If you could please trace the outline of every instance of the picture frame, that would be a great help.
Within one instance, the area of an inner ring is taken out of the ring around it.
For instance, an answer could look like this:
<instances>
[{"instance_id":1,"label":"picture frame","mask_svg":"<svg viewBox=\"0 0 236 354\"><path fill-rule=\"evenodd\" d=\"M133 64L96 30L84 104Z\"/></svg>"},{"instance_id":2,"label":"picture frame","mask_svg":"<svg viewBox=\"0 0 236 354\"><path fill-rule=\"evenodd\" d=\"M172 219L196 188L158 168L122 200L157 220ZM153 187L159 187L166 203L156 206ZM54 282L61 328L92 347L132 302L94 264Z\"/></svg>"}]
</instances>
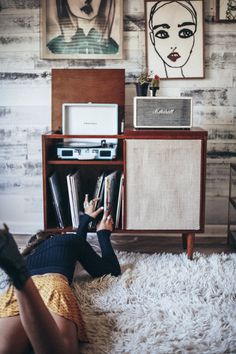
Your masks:
<instances>
[{"instance_id":1,"label":"picture frame","mask_svg":"<svg viewBox=\"0 0 236 354\"><path fill-rule=\"evenodd\" d=\"M93 1L77 0L41 0L41 59L48 59L121 59L123 56L123 0L97 0Z\"/></svg>"},{"instance_id":2,"label":"picture frame","mask_svg":"<svg viewBox=\"0 0 236 354\"><path fill-rule=\"evenodd\" d=\"M204 62L204 0L182 1L145 0L146 61L147 71L153 75L157 74L162 79L202 79L205 77Z\"/></svg>"},{"instance_id":3,"label":"picture frame","mask_svg":"<svg viewBox=\"0 0 236 354\"><path fill-rule=\"evenodd\" d=\"M216 21L225 23L236 22L236 1L234 0L216 0Z\"/></svg>"}]
</instances>

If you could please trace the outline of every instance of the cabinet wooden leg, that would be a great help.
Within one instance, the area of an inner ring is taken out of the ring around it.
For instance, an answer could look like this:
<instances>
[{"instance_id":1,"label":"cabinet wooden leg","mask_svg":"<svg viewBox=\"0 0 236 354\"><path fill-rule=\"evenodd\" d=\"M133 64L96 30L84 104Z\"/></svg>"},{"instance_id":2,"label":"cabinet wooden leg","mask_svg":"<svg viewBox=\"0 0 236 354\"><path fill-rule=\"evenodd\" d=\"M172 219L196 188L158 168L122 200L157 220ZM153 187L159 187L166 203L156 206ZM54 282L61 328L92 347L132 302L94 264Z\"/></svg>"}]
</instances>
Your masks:
<instances>
[{"instance_id":1,"label":"cabinet wooden leg","mask_svg":"<svg viewBox=\"0 0 236 354\"><path fill-rule=\"evenodd\" d=\"M185 237L186 237L187 251L188 258L192 260L193 258L193 253L195 238L195 234L193 233L187 233Z\"/></svg>"},{"instance_id":2,"label":"cabinet wooden leg","mask_svg":"<svg viewBox=\"0 0 236 354\"><path fill-rule=\"evenodd\" d=\"M184 250L188 249L187 248L187 233L183 233L182 236L182 245Z\"/></svg>"}]
</instances>

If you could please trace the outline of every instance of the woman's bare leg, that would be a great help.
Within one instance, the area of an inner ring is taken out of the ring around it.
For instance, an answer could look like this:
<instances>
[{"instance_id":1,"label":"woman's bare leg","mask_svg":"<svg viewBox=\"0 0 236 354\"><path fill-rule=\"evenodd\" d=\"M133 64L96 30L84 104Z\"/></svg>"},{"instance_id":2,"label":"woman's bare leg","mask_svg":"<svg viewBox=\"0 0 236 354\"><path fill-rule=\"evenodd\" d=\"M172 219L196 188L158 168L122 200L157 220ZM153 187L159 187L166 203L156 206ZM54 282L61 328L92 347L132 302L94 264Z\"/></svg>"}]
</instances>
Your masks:
<instances>
[{"instance_id":1,"label":"woman's bare leg","mask_svg":"<svg viewBox=\"0 0 236 354\"><path fill-rule=\"evenodd\" d=\"M27 336L24 328L21 322L20 316L13 316L15 317L0 318L0 332L1 336L0 345L0 354L23 354L28 352L30 346L30 342ZM79 346L77 328L75 324L71 321L62 317L51 312L51 315L59 331L56 335L56 341L63 342L60 346L64 345L63 353L78 354L79 352ZM42 339L45 343L46 339L47 333L50 333L50 342L51 340L51 326L48 331L43 323L38 331L38 320L36 325L34 327L35 317L32 324L32 319L29 319L27 314L30 309L28 308L26 314L23 309L23 316L31 328L30 331L32 337L33 330L36 332L36 336L41 335L41 339L34 338L37 342L34 350L35 354L45 352L41 347L40 343ZM47 322L46 326L48 326Z\"/></svg>"},{"instance_id":2,"label":"woman's bare leg","mask_svg":"<svg viewBox=\"0 0 236 354\"><path fill-rule=\"evenodd\" d=\"M5 225L4 229L0 231L0 265L10 277L15 288L19 309L21 323L30 342L36 354L66 354L66 346L63 339L60 336L60 332L54 319L44 303L31 277L29 276L28 271L23 258L20 254L17 246L12 236L9 232L7 226Z\"/></svg>"},{"instance_id":3,"label":"woman's bare leg","mask_svg":"<svg viewBox=\"0 0 236 354\"><path fill-rule=\"evenodd\" d=\"M24 286L21 290L16 290L16 294L20 313L20 317L22 325L25 331L36 354L51 354L53 353L62 354L66 353L66 347L62 338L58 327L54 319L49 311L45 305L36 287L31 278L29 278L26 282Z\"/></svg>"},{"instance_id":4,"label":"woman's bare leg","mask_svg":"<svg viewBox=\"0 0 236 354\"><path fill-rule=\"evenodd\" d=\"M0 332L1 336L0 343L0 354L21 354L26 353L27 350L29 350L29 346L30 344L29 340L21 323L20 316L13 316L15 317L0 318Z\"/></svg>"},{"instance_id":5,"label":"woman's bare leg","mask_svg":"<svg viewBox=\"0 0 236 354\"><path fill-rule=\"evenodd\" d=\"M71 321L67 319L55 314L51 312L51 314L55 321L60 332L60 335L64 342L66 347L66 353L74 354L78 354L79 352L79 348L78 331L76 325Z\"/></svg>"},{"instance_id":6,"label":"woman's bare leg","mask_svg":"<svg viewBox=\"0 0 236 354\"><path fill-rule=\"evenodd\" d=\"M77 328L73 322L53 313L49 312L42 301L37 289L31 279L29 279L22 291L16 291L16 294L20 311L20 316L17 316L5 318L0 318L0 332L1 336L0 345L0 354L22 354L27 353L31 341L35 354L45 354L43 353L58 354L62 353L79 354L79 346Z\"/></svg>"}]
</instances>

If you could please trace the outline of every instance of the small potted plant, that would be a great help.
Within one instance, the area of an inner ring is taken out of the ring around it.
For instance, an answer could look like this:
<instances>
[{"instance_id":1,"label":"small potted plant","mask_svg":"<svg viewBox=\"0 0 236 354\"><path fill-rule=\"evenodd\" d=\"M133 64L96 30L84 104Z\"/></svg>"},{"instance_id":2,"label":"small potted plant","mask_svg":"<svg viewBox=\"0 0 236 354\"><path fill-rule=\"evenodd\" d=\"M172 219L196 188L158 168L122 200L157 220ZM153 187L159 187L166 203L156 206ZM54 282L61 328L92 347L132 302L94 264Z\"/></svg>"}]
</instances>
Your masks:
<instances>
[{"instance_id":1,"label":"small potted plant","mask_svg":"<svg viewBox=\"0 0 236 354\"><path fill-rule=\"evenodd\" d=\"M151 84L150 89L152 93L152 96L156 96L156 93L158 89L159 91L160 83L160 77L156 74L151 80Z\"/></svg>"},{"instance_id":2,"label":"small potted plant","mask_svg":"<svg viewBox=\"0 0 236 354\"><path fill-rule=\"evenodd\" d=\"M137 79L136 86L137 97L138 96L147 96L148 88L151 81L150 75L149 75L147 71L143 71Z\"/></svg>"}]
</instances>

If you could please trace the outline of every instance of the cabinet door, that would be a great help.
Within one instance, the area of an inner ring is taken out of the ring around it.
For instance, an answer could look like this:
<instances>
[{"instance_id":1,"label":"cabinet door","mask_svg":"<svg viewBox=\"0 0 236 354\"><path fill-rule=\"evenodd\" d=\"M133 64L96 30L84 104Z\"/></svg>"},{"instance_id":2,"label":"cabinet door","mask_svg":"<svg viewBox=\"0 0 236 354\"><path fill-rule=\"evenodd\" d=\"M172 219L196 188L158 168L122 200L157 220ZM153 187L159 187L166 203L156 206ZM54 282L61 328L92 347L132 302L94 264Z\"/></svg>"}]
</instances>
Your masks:
<instances>
[{"instance_id":1,"label":"cabinet door","mask_svg":"<svg viewBox=\"0 0 236 354\"><path fill-rule=\"evenodd\" d=\"M131 230L199 230L200 226L200 207L201 185L201 140L153 139L126 139L126 229Z\"/></svg>"}]
</instances>

